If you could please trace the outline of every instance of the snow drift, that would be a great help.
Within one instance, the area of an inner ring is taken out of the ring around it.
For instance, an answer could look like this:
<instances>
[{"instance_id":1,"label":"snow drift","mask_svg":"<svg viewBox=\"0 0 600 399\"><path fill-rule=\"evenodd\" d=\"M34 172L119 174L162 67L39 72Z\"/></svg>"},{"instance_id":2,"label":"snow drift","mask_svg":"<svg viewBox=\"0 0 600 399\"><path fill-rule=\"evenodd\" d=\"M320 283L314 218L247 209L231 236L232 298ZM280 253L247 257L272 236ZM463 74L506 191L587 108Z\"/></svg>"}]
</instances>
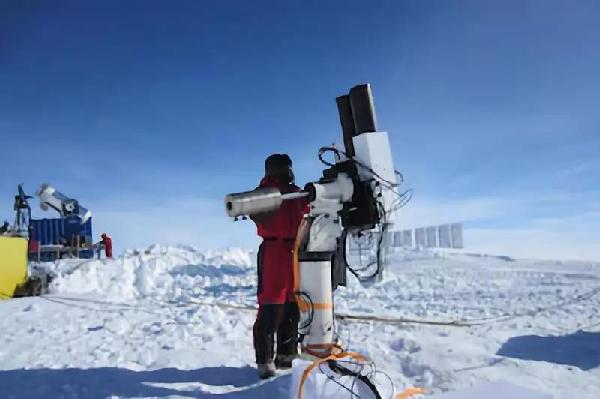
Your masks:
<instances>
[{"instance_id":1,"label":"snow drift","mask_svg":"<svg viewBox=\"0 0 600 399\"><path fill-rule=\"evenodd\" d=\"M291 373L282 373L271 381L258 381L254 369L251 336L256 284L255 253L247 250L203 251L189 247L168 247L156 245L145 249L127 251L116 260L71 260L37 266L54 274L48 296L7 301L0 303L0 384L6 397L189 397L286 398L291 384ZM600 263L531 261L480 255L408 251L395 253L382 281L366 289L349 276L349 285L336 291L336 311L347 314L412 319L472 321L472 327L438 326L409 323L338 320L338 331L348 349L361 352L375 362L378 369L386 372L398 390L411 386L430 388L434 393L454 391L489 381L503 380L559 398L600 398L600 301Z\"/></svg>"}]
</instances>

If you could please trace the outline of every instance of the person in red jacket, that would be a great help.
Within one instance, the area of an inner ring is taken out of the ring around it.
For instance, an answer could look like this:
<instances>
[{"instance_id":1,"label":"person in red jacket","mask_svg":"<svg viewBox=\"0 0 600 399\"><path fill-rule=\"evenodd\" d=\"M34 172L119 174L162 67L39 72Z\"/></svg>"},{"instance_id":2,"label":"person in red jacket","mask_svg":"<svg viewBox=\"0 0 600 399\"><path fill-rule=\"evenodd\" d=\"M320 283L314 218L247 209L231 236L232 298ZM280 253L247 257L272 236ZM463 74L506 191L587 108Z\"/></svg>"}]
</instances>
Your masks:
<instances>
[{"instance_id":1,"label":"person in red jacket","mask_svg":"<svg viewBox=\"0 0 600 399\"><path fill-rule=\"evenodd\" d=\"M263 239L258 252L258 283L257 296L259 307L253 330L253 340L258 371L261 378L268 378L275 375L275 368L290 368L293 358L297 357L299 311L294 292L293 261L294 241L303 216L308 210L308 203L304 198L284 202L277 211L253 215L252 220L256 223L258 235ZM276 187L283 193L301 191L294 183L291 158L285 154L273 154L265 160L265 175L258 187ZM275 334L277 344L275 353Z\"/></svg>"},{"instance_id":2,"label":"person in red jacket","mask_svg":"<svg viewBox=\"0 0 600 399\"><path fill-rule=\"evenodd\" d=\"M107 258L112 258L112 241L110 237L105 233L104 233L102 234L101 235L101 242L104 246L105 250L105 254Z\"/></svg>"}]
</instances>

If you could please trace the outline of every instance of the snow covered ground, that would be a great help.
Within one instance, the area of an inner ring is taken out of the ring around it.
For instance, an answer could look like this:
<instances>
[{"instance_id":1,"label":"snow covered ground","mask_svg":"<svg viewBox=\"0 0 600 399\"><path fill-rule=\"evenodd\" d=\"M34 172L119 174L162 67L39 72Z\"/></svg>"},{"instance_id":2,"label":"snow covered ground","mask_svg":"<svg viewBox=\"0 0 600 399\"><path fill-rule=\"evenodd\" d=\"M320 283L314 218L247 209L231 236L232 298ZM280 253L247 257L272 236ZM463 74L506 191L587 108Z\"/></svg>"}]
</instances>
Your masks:
<instances>
[{"instance_id":1,"label":"snow covered ground","mask_svg":"<svg viewBox=\"0 0 600 399\"><path fill-rule=\"evenodd\" d=\"M254 317L253 310L210 304L254 305L256 281L253 252L236 249L223 252L200 251L193 248L154 246L139 252L129 251L116 260L72 260L42 266L56 273L49 296L0 302L0 398L81 398L112 397L287 398L291 376L286 372L271 380L259 382L254 371L251 329ZM346 346L366 354L389 375L399 390L412 385L431 388L433 392L454 391L486 381L504 380L561 398L600 398L600 263L513 260L509 258L451 253L396 252L382 282L365 289L349 275L350 285L336 292L336 312L347 314L400 317L424 320L466 321L471 326L439 326L426 324L338 321L338 329Z\"/></svg>"}]
</instances>

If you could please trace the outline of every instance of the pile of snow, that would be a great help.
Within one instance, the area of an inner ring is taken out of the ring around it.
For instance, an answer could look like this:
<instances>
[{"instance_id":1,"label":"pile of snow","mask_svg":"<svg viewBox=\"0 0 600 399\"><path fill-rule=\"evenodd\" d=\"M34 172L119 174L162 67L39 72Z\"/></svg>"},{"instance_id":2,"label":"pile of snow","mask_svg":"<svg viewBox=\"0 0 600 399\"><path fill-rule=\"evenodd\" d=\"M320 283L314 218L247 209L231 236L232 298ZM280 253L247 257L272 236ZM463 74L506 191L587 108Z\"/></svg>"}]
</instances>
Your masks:
<instances>
[{"instance_id":1,"label":"pile of snow","mask_svg":"<svg viewBox=\"0 0 600 399\"><path fill-rule=\"evenodd\" d=\"M42 266L54 275L49 296L0 302L0 383L4 397L183 397L286 398L291 384L290 372L268 381L259 381L255 374L251 332L255 316L253 310L210 305L216 303L255 305L256 282L255 253L247 250L203 251L188 247L167 247L155 245L146 249L128 251L115 260L67 260ZM487 381L503 380L559 398L600 398L600 293L600 264L589 262L536 261L464 254L408 251L395 253L382 281L365 289L349 274L349 285L336 290L336 311L340 313L434 320L465 320L481 323L468 327L370 322L338 321L338 332L349 350L362 352L375 362L378 370L385 371L398 390L413 386L429 388L435 393L456 391Z\"/></svg>"},{"instance_id":2,"label":"pile of snow","mask_svg":"<svg viewBox=\"0 0 600 399\"><path fill-rule=\"evenodd\" d=\"M154 299L159 301L184 303L193 298L204 297L218 297L223 300L223 294L245 292L251 293L256 285L255 256L253 252L235 248L222 251L201 251L191 247L180 247L153 245L144 250L128 250L120 257L114 260L63 260L50 266L54 278L50 287L50 293L60 295L96 295L116 301L127 301L147 299ZM230 299L245 299L236 294Z\"/></svg>"}]
</instances>

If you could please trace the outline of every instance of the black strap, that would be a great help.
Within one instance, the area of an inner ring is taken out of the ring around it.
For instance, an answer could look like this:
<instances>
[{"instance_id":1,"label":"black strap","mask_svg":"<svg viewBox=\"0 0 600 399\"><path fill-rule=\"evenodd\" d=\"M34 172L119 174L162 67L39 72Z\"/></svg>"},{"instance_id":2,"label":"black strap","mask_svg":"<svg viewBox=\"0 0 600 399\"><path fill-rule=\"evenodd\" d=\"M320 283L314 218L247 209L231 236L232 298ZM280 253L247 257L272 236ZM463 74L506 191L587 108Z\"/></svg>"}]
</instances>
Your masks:
<instances>
[{"instance_id":1,"label":"black strap","mask_svg":"<svg viewBox=\"0 0 600 399\"><path fill-rule=\"evenodd\" d=\"M268 237L263 237L263 240L266 241L277 241L290 242L294 242L295 240L295 238L286 238Z\"/></svg>"},{"instance_id":2,"label":"black strap","mask_svg":"<svg viewBox=\"0 0 600 399\"><path fill-rule=\"evenodd\" d=\"M334 253L330 251L317 251L309 252L301 250L298 255L298 261L308 262L331 261L332 257Z\"/></svg>"}]
</instances>

